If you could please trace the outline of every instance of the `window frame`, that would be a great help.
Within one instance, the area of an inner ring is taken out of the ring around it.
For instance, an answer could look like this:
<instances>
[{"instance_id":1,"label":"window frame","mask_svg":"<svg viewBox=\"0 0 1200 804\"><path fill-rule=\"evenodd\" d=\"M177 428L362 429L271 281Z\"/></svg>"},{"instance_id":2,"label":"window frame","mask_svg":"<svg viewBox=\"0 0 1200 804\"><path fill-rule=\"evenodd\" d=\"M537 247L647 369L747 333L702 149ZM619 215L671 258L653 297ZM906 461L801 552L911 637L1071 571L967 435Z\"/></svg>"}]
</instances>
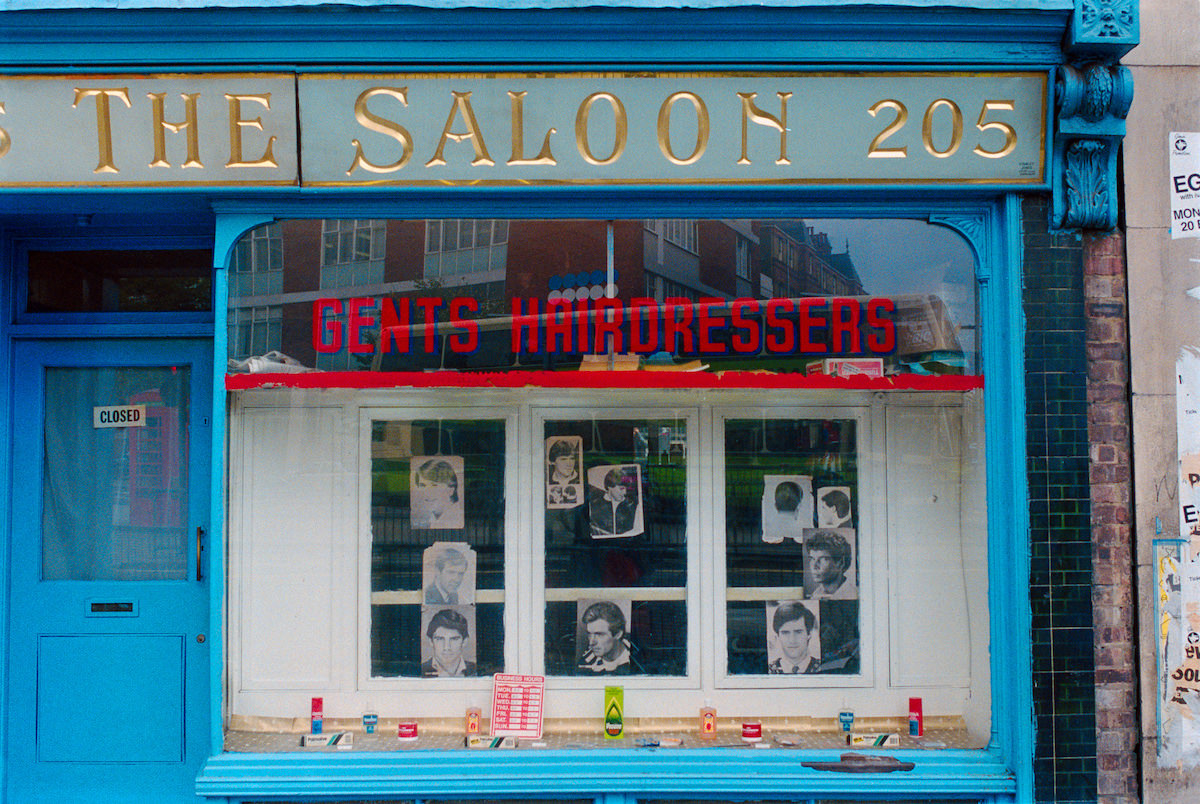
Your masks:
<instances>
[{"instance_id":1,"label":"window frame","mask_svg":"<svg viewBox=\"0 0 1200 804\"><path fill-rule=\"evenodd\" d=\"M653 402L637 409L608 403L597 404L581 397L575 404L554 406L531 404L528 409L531 420L530 454L539 457L543 452L533 448L544 442L546 422L551 421L569 421L572 413L590 415L593 420L615 420L634 421L646 418L671 418L671 412L687 422L686 491L687 495L685 539L688 570L684 598L688 613L686 673L682 676L547 676L547 690L570 692L598 690L615 681L630 689L680 690L699 687L702 683L700 649L707 639L701 631L702 609L701 594L702 526L699 466L700 419L703 409L692 405L670 406L664 402ZM531 548L533 559L532 587L534 612L542 626L532 643L533 661L530 673L545 675L544 627L547 592L545 581L545 506L539 503L545 499L546 474L538 466L539 479L526 507L531 510ZM595 597L582 593L599 590L562 587L579 592L577 598Z\"/></svg>"},{"instance_id":2,"label":"window frame","mask_svg":"<svg viewBox=\"0 0 1200 804\"><path fill-rule=\"evenodd\" d=\"M1034 739L1029 587L1030 547L1025 451L1021 196L1000 187L994 195L911 187L899 198L895 193L869 191L850 198L835 188L791 192L723 190L699 194L632 191L610 194L581 191L522 193L464 191L451 194L413 194L399 202L369 202L355 196L326 204L321 214L353 217L369 206L372 215L404 218L468 216L495 217L502 208L509 217L720 217L737 208L739 216L916 218L956 229L975 252L980 326L990 335L982 341L981 362L988 379L983 392L989 415L985 423L987 442L998 446L987 453L988 560L992 696L992 737L987 750L929 752L905 778L828 778L798 772L797 763L806 753L697 751L646 756L645 766L629 767L620 753L578 750L565 766L555 752L521 754L521 778L542 780L531 786L514 779L494 789L495 794L520 796L544 791L546 780L556 780L563 791L594 791L594 778L607 778L608 788L652 796L676 796L701 787L713 796L816 796L853 793L876 796L920 790L922 795L976 796L1018 800L1032 796ZM373 794L411 795L413 790L458 797L478 790L473 780L506 757L479 757L471 752L440 754L436 775L427 770L428 753L420 751L361 756L350 766L320 757L265 758L223 753L223 695L212 695L212 743L216 752L197 781L197 791L210 795L254 795L268 791L319 796L368 779ZM225 255L242 232L276 218L312 218L314 209L306 201L275 198L217 213L217 255ZM217 360L214 396L213 454L223 455L225 402L223 361ZM217 270L214 348L219 359L224 355L225 271ZM226 690L226 664L220 640L216 640L209 659L212 689ZM213 495L214 550L223 551L224 500ZM221 595L214 595L211 626L214 636L224 631ZM312 779L303 768L313 761L324 770L320 779ZM224 482L225 466L214 461L214 483ZM268 765L273 768L269 782L254 781ZM749 773L757 780L751 792L743 782ZM223 568L217 568L213 581L223 583Z\"/></svg>"},{"instance_id":3,"label":"window frame","mask_svg":"<svg viewBox=\"0 0 1200 804\"><path fill-rule=\"evenodd\" d=\"M500 406L438 407L426 405L385 405L378 398L357 404L352 399L346 403L357 408L358 440L358 498L356 502L358 550L356 643L355 647L357 691L369 693L437 693L441 692L482 694L490 692L491 678L487 676L464 678L379 677L371 675L372 585L372 545L371 482L372 472L371 435L373 422L442 419L503 422L505 430L505 515L503 615L504 625L503 650L506 668L516 666L519 648L518 633L519 614L528 584L518 558L519 540L509 534L523 532L521 506L508 502L518 496L517 472L510 458L521 456L517 440L519 410L508 410ZM510 596L515 605L509 605Z\"/></svg>"},{"instance_id":4,"label":"window frame","mask_svg":"<svg viewBox=\"0 0 1200 804\"><path fill-rule=\"evenodd\" d=\"M242 398L239 410L265 410L284 415L295 405L337 411L337 426L345 445L354 447L354 470L335 483L347 491L353 486L358 497L339 506L348 522L355 521L353 572L353 589L343 589L333 597L354 600L335 620L348 628L330 643L331 657L354 662L353 686L327 692L327 705L346 712L347 706L397 711L424 718L453 716L464 699L486 704L491 677L440 679L371 676L372 422L442 419L505 422L505 532L531 535L505 538L504 672L543 674L545 621L544 473L542 468L546 421L573 421L582 415L604 421L681 418L688 424L688 479L687 543L688 673L678 676L547 676L547 718L570 717L588 710L604 687L615 682L626 688L628 705L639 706L638 697L655 693L662 717L687 718L698 696L714 699L719 712L769 713L782 693L798 713L822 706L822 695L840 690L853 706L877 710L898 706L891 681L896 663L888 599L893 534L879 532L888 520L881 509L886 505L885 417L889 409L955 407L967 412L962 393L841 391L821 390L754 392L736 389L713 390L697 401L689 390L578 389L569 405L552 389L497 389L485 393L410 388L331 390L291 399L292 389L262 389ZM727 673L724 499L716 492L724 487L724 425L731 419L763 419L835 419L854 420L859 501L858 556L871 555L869 564L858 563L860 673L799 676ZM230 713L250 716L285 705L296 706L303 694L293 689L262 687L252 680L243 700L230 702ZM953 698L957 689L973 689L975 698L990 700L995 695L990 671L964 685L940 677L914 686L927 688L929 700ZM230 602L233 634L249 631L236 597ZM989 647L976 638L966 661L971 672ZM247 665L245 652L238 649L230 661L231 674ZM232 444L239 452L245 449L242 426L236 427ZM248 548L245 530L234 531L240 555ZM525 489L518 478L532 477L530 471L543 478ZM240 561L234 568L238 579L252 578ZM602 596L583 588L572 600ZM628 406L634 393L641 407ZM971 734L983 734L976 720ZM335 546L352 540L332 538ZM700 466L710 454L712 466Z\"/></svg>"},{"instance_id":5,"label":"window frame","mask_svg":"<svg viewBox=\"0 0 1200 804\"><path fill-rule=\"evenodd\" d=\"M861 394L849 394L859 401L814 399L785 405L733 406L713 406L711 442L713 451L713 528L713 586L714 649L724 659L715 663L714 688L724 691L779 689L836 689L873 688L877 682L875 661L878 648L875 639L879 603L877 583L886 589L887 567L887 538L879 535L886 526L886 517L879 517L887 464L882 459L882 407ZM855 421L856 465L860 485L856 491L858 503L857 552L860 654L860 673L776 676L728 673L728 637L727 532L724 488L726 481L725 425L729 420L758 418L779 420L820 418L825 418ZM863 567L862 556L871 556L870 568Z\"/></svg>"},{"instance_id":6,"label":"window frame","mask_svg":"<svg viewBox=\"0 0 1200 804\"><path fill-rule=\"evenodd\" d=\"M54 337L70 334L66 328L77 324L86 337L95 337L95 326L103 326L120 337L127 328L131 334L145 335L145 326L152 325L179 335L211 335L219 319L223 327L225 312L220 307L228 303L227 291L217 287L225 284L235 238L223 253L213 249L214 268L211 274L211 310L200 312L103 312L47 313L25 311L29 288L28 263L30 251L64 252L105 250L122 251L169 250L173 249L204 250L214 247L211 235L204 233L163 234L155 232L104 231L89 238L38 235L13 238L7 257L14 268L14 288L7 300L11 334L18 337L25 334Z\"/></svg>"}]
</instances>

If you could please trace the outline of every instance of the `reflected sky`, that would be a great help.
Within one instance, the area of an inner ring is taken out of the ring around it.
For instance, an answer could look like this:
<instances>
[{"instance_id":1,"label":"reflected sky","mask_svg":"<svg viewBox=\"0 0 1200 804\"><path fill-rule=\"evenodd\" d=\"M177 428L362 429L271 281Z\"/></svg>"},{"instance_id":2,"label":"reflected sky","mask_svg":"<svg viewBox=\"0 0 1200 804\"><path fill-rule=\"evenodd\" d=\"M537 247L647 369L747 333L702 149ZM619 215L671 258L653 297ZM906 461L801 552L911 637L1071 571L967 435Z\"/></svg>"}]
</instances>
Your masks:
<instances>
[{"instance_id":1,"label":"reflected sky","mask_svg":"<svg viewBox=\"0 0 1200 804\"><path fill-rule=\"evenodd\" d=\"M810 219L805 222L816 231L827 233L834 253L847 250L868 295L887 295L933 293L940 296L949 308L954 322L960 327L959 338L964 350L971 352L977 347L972 328L976 317L975 262L972 250L965 239L951 229L917 220L897 219Z\"/></svg>"}]
</instances>

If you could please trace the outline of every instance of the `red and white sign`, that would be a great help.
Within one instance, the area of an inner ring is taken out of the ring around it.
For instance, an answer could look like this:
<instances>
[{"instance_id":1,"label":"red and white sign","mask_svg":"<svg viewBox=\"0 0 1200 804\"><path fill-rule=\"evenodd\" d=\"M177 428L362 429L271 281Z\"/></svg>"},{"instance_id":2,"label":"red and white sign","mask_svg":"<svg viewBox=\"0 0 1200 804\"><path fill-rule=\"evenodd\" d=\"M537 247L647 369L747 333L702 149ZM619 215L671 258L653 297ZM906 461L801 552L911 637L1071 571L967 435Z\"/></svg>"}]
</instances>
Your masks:
<instances>
[{"instance_id":1,"label":"red and white sign","mask_svg":"<svg viewBox=\"0 0 1200 804\"><path fill-rule=\"evenodd\" d=\"M510 736L529 739L539 739L542 735L545 676L495 674L494 679L491 721L491 735L496 736Z\"/></svg>"}]
</instances>

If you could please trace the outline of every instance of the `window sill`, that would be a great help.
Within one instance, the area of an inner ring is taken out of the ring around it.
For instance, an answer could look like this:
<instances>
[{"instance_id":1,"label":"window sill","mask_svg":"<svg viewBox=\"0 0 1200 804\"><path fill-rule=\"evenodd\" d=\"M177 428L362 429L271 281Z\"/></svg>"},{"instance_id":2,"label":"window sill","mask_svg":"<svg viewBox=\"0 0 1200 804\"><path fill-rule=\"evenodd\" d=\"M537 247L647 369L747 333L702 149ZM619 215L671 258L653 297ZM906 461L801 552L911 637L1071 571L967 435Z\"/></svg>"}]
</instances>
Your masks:
<instances>
[{"instance_id":1,"label":"window sill","mask_svg":"<svg viewBox=\"0 0 1200 804\"><path fill-rule=\"evenodd\" d=\"M606 793L635 793L639 796L729 798L877 795L899 794L908 797L1014 795L1016 779L997 751L920 751L902 750L858 752L888 756L916 764L912 770L884 773L845 773L802 767L803 762L837 762L843 751L810 751L775 747L770 750L703 748L636 749L630 739L631 750L563 750L541 749L437 751L424 749L384 752L296 752L280 754L221 754L208 759L197 778L196 791L200 797L253 797L258 800L360 796L529 798L552 791L560 798L591 797Z\"/></svg>"},{"instance_id":2,"label":"window sill","mask_svg":"<svg viewBox=\"0 0 1200 804\"><path fill-rule=\"evenodd\" d=\"M510 388L533 387L560 388L645 388L756 389L760 388L831 389L843 390L960 392L983 388L984 378L980 375L938 375L896 374L880 378L864 377L843 377L750 371L690 372L631 370L627 371L541 371L463 372L448 370L425 372L371 372L367 371L235 374L226 374L226 390L243 390L272 387L316 389L329 388Z\"/></svg>"}]
</instances>

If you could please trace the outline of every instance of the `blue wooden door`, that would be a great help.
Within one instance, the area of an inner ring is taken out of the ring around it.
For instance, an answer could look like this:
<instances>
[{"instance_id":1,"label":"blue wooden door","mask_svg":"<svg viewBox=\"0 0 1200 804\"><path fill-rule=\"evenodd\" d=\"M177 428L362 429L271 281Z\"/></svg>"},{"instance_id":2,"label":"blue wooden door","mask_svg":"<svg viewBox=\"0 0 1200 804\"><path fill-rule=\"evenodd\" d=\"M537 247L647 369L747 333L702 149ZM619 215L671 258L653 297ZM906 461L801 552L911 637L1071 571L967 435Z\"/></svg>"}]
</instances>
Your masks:
<instances>
[{"instance_id":1,"label":"blue wooden door","mask_svg":"<svg viewBox=\"0 0 1200 804\"><path fill-rule=\"evenodd\" d=\"M15 346L11 573L9 612L7 788L9 802L194 801L193 781L207 751L209 708L207 554L202 553L207 524L210 463L211 342L199 340L140 340L21 342Z\"/></svg>"}]
</instances>

